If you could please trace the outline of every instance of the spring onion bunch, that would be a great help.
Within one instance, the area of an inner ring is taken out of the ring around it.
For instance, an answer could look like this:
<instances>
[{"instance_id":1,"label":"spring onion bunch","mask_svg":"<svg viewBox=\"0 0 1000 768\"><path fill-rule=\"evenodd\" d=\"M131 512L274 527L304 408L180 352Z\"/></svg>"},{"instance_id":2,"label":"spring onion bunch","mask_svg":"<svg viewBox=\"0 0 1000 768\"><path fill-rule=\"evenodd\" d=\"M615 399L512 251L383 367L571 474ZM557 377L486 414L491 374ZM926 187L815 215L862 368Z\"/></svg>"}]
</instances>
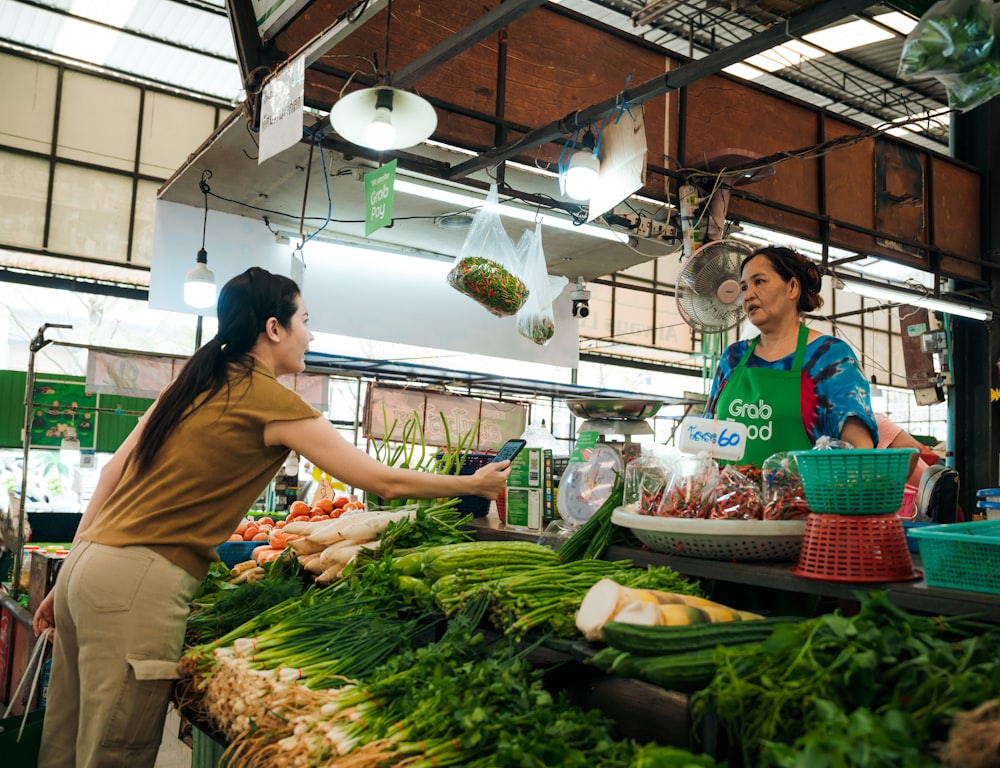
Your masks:
<instances>
[{"instance_id":1,"label":"spring onion bunch","mask_svg":"<svg viewBox=\"0 0 1000 768\"><path fill-rule=\"evenodd\" d=\"M558 565L508 571L500 570L486 572L470 569L463 569L437 580L430 589L445 614L452 615L482 594L488 595L491 606L490 619L494 626L508 636L519 639L532 632L570 638L579 636L574 617L587 591L602 578L609 578L624 586L699 595L700 588L667 567L633 568L630 561L611 562L601 560L586 559Z\"/></svg>"},{"instance_id":2,"label":"spring onion bunch","mask_svg":"<svg viewBox=\"0 0 1000 768\"><path fill-rule=\"evenodd\" d=\"M246 758L229 764L239 766L335 764L339 768L356 768L386 765L420 767L459 765L483 768L490 766L596 766L600 768L627 765L660 766L664 768L715 766L711 759L694 757L684 750L639 745L615 738L611 724L596 711L586 712L545 691L541 673L507 642L488 645L476 628L486 605L481 599L451 622L441 641L397 655L375 670L366 682L342 687L322 706L290 718L283 737L266 743L259 734L248 734L232 754Z\"/></svg>"},{"instance_id":3,"label":"spring onion bunch","mask_svg":"<svg viewBox=\"0 0 1000 768\"><path fill-rule=\"evenodd\" d=\"M558 551L560 559L565 562L591 558L601 558L610 545L619 544L634 545L638 543L631 531L613 524L611 519L614 509L621 506L624 500L624 481L621 475L616 475L610 495L586 522L577 529L562 545Z\"/></svg>"}]
</instances>

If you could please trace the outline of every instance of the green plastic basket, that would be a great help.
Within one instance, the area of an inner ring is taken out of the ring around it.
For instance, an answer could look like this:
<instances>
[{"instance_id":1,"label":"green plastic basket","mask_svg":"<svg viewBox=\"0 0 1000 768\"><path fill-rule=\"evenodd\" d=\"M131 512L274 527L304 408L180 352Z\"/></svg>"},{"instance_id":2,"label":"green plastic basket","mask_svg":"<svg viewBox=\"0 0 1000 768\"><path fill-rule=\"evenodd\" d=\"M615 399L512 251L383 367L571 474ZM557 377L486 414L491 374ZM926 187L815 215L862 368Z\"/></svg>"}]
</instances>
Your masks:
<instances>
[{"instance_id":1,"label":"green plastic basket","mask_svg":"<svg viewBox=\"0 0 1000 768\"><path fill-rule=\"evenodd\" d=\"M910 536L917 539L926 581L929 586L940 587L995 594L1000 594L1000 520L928 526L908 531Z\"/></svg>"},{"instance_id":2,"label":"green plastic basket","mask_svg":"<svg viewBox=\"0 0 1000 768\"><path fill-rule=\"evenodd\" d=\"M858 449L790 451L797 463L808 507L813 512L823 514L862 515L881 515L895 513L901 506L911 457L919 451L912 448L898 449Z\"/></svg>"}]
</instances>

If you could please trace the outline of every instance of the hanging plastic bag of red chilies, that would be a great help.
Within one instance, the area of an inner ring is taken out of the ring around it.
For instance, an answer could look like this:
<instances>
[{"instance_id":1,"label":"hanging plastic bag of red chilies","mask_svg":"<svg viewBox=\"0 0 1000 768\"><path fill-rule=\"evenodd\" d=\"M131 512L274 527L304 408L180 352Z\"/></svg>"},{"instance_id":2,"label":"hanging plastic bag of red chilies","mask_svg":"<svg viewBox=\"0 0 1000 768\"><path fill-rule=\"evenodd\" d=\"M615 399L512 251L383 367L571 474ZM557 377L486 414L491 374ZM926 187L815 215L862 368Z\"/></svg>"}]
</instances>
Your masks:
<instances>
[{"instance_id":1,"label":"hanging plastic bag of red chilies","mask_svg":"<svg viewBox=\"0 0 1000 768\"><path fill-rule=\"evenodd\" d=\"M534 231L526 229L517 245L518 260L522 267L522 275L529 292L527 299L517 314L517 325L519 334L538 345L546 345L554 334L555 330L552 301L561 293L568 281L566 277L549 277L542 247L541 224L537 223Z\"/></svg>"},{"instance_id":2,"label":"hanging plastic bag of red chilies","mask_svg":"<svg viewBox=\"0 0 1000 768\"><path fill-rule=\"evenodd\" d=\"M475 300L493 314L501 317L515 314L524 304L528 296L528 288L518 274L520 270L513 242L504 229L499 211L498 187L494 184L490 188L485 204L476 214L454 266L447 276L448 283L457 290Z\"/></svg>"},{"instance_id":3,"label":"hanging plastic bag of red chilies","mask_svg":"<svg viewBox=\"0 0 1000 768\"><path fill-rule=\"evenodd\" d=\"M711 519L730 519L739 520L762 519L763 509L760 487L756 482L730 464L721 469L715 501L708 516Z\"/></svg>"},{"instance_id":4,"label":"hanging plastic bag of red chilies","mask_svg":"<svg viewBox=\"0 0 1000 768\"><path fill-rule=\"evenodd\" d=\"M687 456L683 460L680 473L675 474L667 491L664 495L658 512L658 516L688 518L703 518L708 516L714 503L720 472L718 462L710 457L706 452L695 457Z\"/></svg>"}]
</instances>

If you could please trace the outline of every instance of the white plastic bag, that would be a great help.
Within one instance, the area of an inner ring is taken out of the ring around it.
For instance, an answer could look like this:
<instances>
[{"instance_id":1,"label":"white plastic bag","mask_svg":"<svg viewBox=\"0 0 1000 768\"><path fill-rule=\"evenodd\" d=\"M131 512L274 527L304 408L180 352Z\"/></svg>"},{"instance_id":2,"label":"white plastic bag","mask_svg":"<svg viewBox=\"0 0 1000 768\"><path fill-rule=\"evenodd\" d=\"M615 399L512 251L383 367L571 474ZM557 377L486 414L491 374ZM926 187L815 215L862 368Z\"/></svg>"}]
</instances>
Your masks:
<instances>
[{"instance_id":1,"label":"white plastic bag","mask_svg":"<svg viewBox=\"0 0 1000 768\"><path fill-rule=\"evenodd\" d=\"M529 291L526 301L517 314L517 325L519 334L539 345L545 346L555 333L552 301L560 294L569 280L563 276L551 278L548 274L541 240L541 224L537 223L534 231L526 229L519 241L516 250L524 281Z\"/></svg>"},{"instance_id":2,"label":"white plastic bag","mask_svg":"<svg viewBox=\"0 0 1000 768\"><path fill-rule=\"evenodd\" d=\"M494 184L490 188L485 205L476 214L454 266L447 276L448 283L457 290L475 300L493 314L501 317L515 314L523 305L528 296L528 289L519 275L520 270L513 242L504 229L499 211L498 187Z\"/></svg>"}]
</instances>

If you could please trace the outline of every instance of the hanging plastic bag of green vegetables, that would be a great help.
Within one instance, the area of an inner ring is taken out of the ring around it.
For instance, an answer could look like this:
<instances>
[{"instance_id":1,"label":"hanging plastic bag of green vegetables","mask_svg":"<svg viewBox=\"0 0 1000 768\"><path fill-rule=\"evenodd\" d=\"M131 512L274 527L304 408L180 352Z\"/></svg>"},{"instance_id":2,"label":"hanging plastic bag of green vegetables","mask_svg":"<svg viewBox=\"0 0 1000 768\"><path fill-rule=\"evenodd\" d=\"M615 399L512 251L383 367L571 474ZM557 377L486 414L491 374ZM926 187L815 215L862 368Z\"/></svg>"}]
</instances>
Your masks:
<instances>
[{"instance_id":1,"label":"hanging plastic bag of green vegetables","mask_svg":"<svg viewBox=\"0 0 1000 768\"><path fill-rule=\"evenodd\" d=\"M475 300L495 315L503 317L515 314L524 304L528 296L528 288L518 274L520 270L517 261L514 244L504 229L499 211L499 197L497 187L494 183L490 188L485 204L476 214L456 261L447 278L449 284L457 290Z\"/></svg>"},{"instance_id":2,"label":"hanging plastic bag of green vegetables","mask_svg":"<svg viewBox=\"0 0 1000 768\"><path fill-rule=\"evenodd\" d=\"M934 77L946 88L950 108L962 112L970 110L988 101L1000 93L1000 3L996 3L992 10L995 38L994 44L988 56L967 71L950 74L941 74Z\"/></svg>"},{"instance_id":3,"label":"hanging plastic bag of green vegetables","mask_svg":"<svg viewBox=\"0 0 1000 768\"><path fill-rule=\"evenodd\" d=\"M938 0L924 14L905 39L897 72L901 78L908 79L925 76L967 72L986 60L995 44L995 39L991 0Z\"/></svg>"},{"instance_id":4,"label":"hanging plastic bag of green vegetables","mask_svg":"<svg viewBox=\"0 0 1000 768\"><path fill-rule=\"evenodd\" d=\"M568 281L565 276L553 277L549 276L542 246L541 222L538 222L534 230L525 230L517 245L516 252L522 268L523 279L529 291L528 298L517 314L518 333L538 345L546 345L555 333L553 301L563 290Z\"/></svg>"}]
</instances>

